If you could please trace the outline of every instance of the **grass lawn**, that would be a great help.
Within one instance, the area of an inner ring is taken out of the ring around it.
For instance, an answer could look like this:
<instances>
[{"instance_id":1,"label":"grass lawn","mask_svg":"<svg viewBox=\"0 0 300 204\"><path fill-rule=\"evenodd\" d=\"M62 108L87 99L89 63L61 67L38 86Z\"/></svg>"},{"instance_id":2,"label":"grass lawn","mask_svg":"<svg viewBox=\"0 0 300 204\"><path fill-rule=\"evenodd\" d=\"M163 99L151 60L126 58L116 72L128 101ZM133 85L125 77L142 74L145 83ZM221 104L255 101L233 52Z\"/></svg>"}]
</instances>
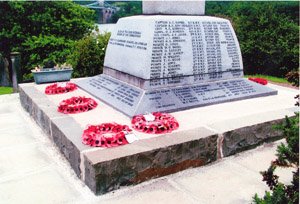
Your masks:
<instances>
[{"instance_id":1,"label":"grass lawn","mask_svg":"<svg viewBox=\"0 0 300 204\"><path fill-rule=\"evenodd\" d=\"M251 77L256 78L263 78L269 81L277 83L283 83L290 84L285 78L281 78L272 76L264 75L245 75L245 78Z\"/></svg>"},{"instance_id":2,"label":"grass lawn","mask_svg":"<svg viewBox=\"0 0 300 204\"><path fill-rule=\"evenodd\" d=\"M6 94L10 94L13 93L13 88L11 87L0 87L0 95Z\"/></svg>"}]
</instances>

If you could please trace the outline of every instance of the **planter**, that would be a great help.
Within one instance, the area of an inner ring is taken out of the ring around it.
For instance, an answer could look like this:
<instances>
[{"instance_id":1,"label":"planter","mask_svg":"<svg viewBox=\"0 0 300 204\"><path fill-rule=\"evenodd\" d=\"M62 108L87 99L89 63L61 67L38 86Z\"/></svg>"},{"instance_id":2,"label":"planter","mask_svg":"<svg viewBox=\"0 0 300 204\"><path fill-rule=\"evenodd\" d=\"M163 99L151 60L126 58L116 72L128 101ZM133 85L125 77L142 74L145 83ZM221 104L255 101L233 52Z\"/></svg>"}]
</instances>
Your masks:
<instances>
[{"instance_id":1,"label":"planter","mask_svg":"<svg viewBox=\"0 0 300 204\"><path fill-rule=\"evenodd\" d=\"M51 82L70 81L72 72L74 70L71 68L62 69L58 70L53 68L46 68L42 69L40 71L32 70L32 72L34 76L35 83L38 84Z\"/></svg>"}]
</instances>

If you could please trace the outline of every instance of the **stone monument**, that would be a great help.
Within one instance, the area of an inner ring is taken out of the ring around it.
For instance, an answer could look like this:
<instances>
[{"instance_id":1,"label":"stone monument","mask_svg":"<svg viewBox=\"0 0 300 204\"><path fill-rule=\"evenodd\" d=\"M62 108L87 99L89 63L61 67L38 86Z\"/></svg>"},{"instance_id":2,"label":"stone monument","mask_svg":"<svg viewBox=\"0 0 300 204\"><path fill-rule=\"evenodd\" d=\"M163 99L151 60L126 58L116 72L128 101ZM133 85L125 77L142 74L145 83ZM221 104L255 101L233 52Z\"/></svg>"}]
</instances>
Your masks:
<instances>
[{"instance_id":1,"label":"stone monument","mask_svg":"<svg viewBox=\"0 0 300 204\"><path fill-rule=\"evenodd\" d=\"M118 110L129 116L157 111L170 112L219 103L277 94L275 90L255 83L243 78L243 67L241 53L237 38L229 20L215 17L204 16L204 1L188 1L184 2L158 1L153 2L143 1L143 8L144 14L152 14L121 18L117 23L109 41L105 58L103 74L76 82L78 86ZM167 14L165 15L152 15L154 14Z\"/></svg>"}]
</instances>

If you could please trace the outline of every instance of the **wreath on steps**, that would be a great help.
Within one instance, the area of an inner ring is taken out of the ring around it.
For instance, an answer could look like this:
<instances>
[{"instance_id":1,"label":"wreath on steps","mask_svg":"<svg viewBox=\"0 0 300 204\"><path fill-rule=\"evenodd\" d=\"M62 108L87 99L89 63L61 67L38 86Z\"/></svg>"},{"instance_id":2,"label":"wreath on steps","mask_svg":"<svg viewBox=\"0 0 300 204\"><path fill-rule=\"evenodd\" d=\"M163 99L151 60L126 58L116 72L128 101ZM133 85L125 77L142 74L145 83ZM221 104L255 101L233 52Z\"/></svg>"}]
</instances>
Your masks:
<instances>
[{"instance_id":1,"label":"wreath on steps","mask_svg":"<svg viewBox=\"0 0 300 204\"><path fill-rule=\"evenodd\" d=\"M134 129L140 132L151 134L158 134L169 133L179 128L179 124L175 118L171 115L167 113L166 113L155 112L151 114L141 115L134 116L131 121L133 129Z\"/></svg>"},{"instance_id":2,"label":"wreath on steps","mask_svg":"<svg viewBox=\"0 0 300 204\"><path fill-rule=\"evenodd\" d=\"M90 111L91 110L97 107L97 102L91 98L89 98L78 96L80 97L72 97L68 99L61 101L58 107L58 111L65 114L73 114Z\"/></svg>"},{"instance_id":3,"label":"wreath on steps","mask_svg":"<svg viewBox=\"0 0 300 204\"><path fill-rule=\"evenodd\" d=\"M83 144L84 144L96 147L114 147L122 145L128 144L128 141L126 139L125 135L126 135L132 131L127 125L122 125L115 123L103 123L99 125L89 125L84 131L82 136L82 140Z\"/></svg>"},{"instance_id":4,"label":"wreath on steps","mask_svg":"<svg viewBox=\"0 0 300 204\"><path fill-rule=\"evenodd\" d=\"M249 77L248 80L258 83L262 85L267 85L268 81L266 79L260 78L253 78Z\"/></svg>"},{"instance_id":5,"label":"wreath on steps","mask_svg":"<svg viewBox=\"0 0 300 204\"><path fill-rule=\"evenodd\" d=\"M77 89L77 88L76 84L69 82L65 83L56 83L49 85L45 88L45 94L50 95L61 94L73 91Z\"/></svg>"}]
</instances>

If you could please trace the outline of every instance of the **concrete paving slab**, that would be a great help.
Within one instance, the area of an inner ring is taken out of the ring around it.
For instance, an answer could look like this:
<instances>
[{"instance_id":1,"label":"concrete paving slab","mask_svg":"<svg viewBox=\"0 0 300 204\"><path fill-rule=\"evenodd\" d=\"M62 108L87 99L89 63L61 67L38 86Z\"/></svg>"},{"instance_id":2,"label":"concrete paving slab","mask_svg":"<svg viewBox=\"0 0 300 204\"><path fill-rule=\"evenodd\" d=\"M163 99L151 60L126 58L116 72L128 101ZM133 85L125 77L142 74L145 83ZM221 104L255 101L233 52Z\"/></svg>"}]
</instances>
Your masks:
<instances>
[{"instance_id":1,"label":"concrete paving slab","mask_svg":"<svg viewBox=\"0 0 300 204\"><path fill-rule=\"evenodd\" d=\"M101 198L97 201L91 202L91 204L101 203L110 204L151 204L155 203L160 204L172 203L191 204L195 204L199 202L189 195L182 191L176 188L171 184L169 183L167 179L161 179L154 182L149 183L143 186L138 186L138 188L132 188L124 191L115 195L110 195L109 198L105 197Z\"/></svg>"},{"instance_id":2,"label":"concrete paving slab","mask_svg":"<svg viewBox=\"0 0 300 204\"><path fill-rule=\"evenodd\" d=\"M240 154L240 153L235 155L231 157L232 159L231 161L244 167L254 172L255 173L266 170L270 165L271 161L275 159L276 157L275 153L277 145L278 145L285 140L280 140L280 143L279 141L266 145L266 148L257 148L256 151L248 151L244 153Z\"/></svg>"},{"instance_id":3,"label":"concrete paving slab","mask_svg":"<svg viewBox=\"0 0 300 204\"><path fill-rule=\"evenodd\" d=\"M275 155L277 147L280 143L286 144L285 140L281 140L276 142L268 144L266 148L257 148L255 152L253 151L246 152L241 156L238 154L234 156L233 157L231 161L244 167L256 173L263 171L266 171L269 167L272 161L276 160L276 155ZM292 168L282 168L278 167L275 171L275 174L279 176L279 182L281 182L285 184L289 184L292 180L292 175L293 177L292 171L296 170Z\"/></svg>"},{"instance_id":4,"label":"concrete paving slab","mask_svg":"<svg viewBox=\"0 0 300 204\"><path fill-rule=\"evenodd\" d=\"M45 204L47 203L51 204L58 203L74 203L80 196L74 187L65 180L60 173L50 168L30 175L27 175L22 178L17 179L4 182L0 184L0 197L1 203L6 204L21 203L26 204L41 203Z\"/></svg>"},{"instance_id":5,"label":"concrete paving slab","mask_svg":"<svg viewBox=\"0 0 300 204\"><path fill-rule=\"evenodd\" d=\"M216 204L223 203L221 204L230 203L250 203L252 194L253 196L256 191L261 196L267 188L265 184L261 182L261 178L256 174L232 162L228 162L224 162L216 163L212 166L202 168L195 174L182 176L177 178L172 179L177 183L183 188L190 192L200 200L199 204L200 203L209 203L211 204L216 203Z\"/></svg>"},{"instance_id":6,"label":"concrete paving slab","mask_svg":"<svg viewBox=\"0 0 300 204\"><path fill-rule=\"evenodd\" d=\"M3 104L7 103L11 103L11 102L19 99L19 94L17 93L13 93L15 94L10 94L0 95L0 103Z\"/></svg>"},{"instance_id":7,"label":"concrete paving slab","mask_svg":"<svg viewBox=\"0 0 300 204\"><path fill-rule=\"evenodd\" d=\"M22 117L21 117L16 113L12 112L14 113L1 114L0 117L0 129L12 129L16 128L23 127L25 126L25 122Z\"/></svg>"},{"instance_id":8,"label":"concrete paving slab","mask_svg":"<svg viewBox=\"0 0 300 204\"><path fill-rule=\"evenodd\" d=\"M34 171L42 167L48 166L52 163L50 158L43 152L41 151L39 146L42 146L42 144L34 144L30 145L23 145L25 146L20 145L16 146L13 148L4 149L0 150L0 183L7 180L8 179L13 176L15 176L25 173L23 172L27 172Z\"/></svg>"},{"instance_id":9,"label":"concrete paving slab","mask_svg":"<svg viewBox=\"0 0 300 204\"><path fill-rule=\"evenodd\" d=\"M36 142L36 140L33 136L33 132L29 129L24 127L19 127L19 126L16 128L6 128L1 130L0 133L0 150L1 152L1 148L8 148L14 146L19 146L24 145L31 144Z\"/></svg>"},{"instance_id":10,"label":"concrete paving slab","mask_svg":"<svg viewBox=\"0 0 300 204\"><path fill-rule=\"evenodd\" d=\"M9 148L14 146L18 146L35 143L36 141L33 136L34 133L30 130L24 117L20 113L24 110L20 108L20 103L18 94L11 95L6 95L0 96L0 148Z\"/></svg>"},{"instance_id":11,"label":"concrete paving slab","mask_svg":"<svg viewBox=\"0 0 300 204\"><path fill-rule=\"evenodd\" d=\"M5 114L13 113L14 112L11 106L4 105L0 105L0 115Z\"/></svg>"}]
</instances>

